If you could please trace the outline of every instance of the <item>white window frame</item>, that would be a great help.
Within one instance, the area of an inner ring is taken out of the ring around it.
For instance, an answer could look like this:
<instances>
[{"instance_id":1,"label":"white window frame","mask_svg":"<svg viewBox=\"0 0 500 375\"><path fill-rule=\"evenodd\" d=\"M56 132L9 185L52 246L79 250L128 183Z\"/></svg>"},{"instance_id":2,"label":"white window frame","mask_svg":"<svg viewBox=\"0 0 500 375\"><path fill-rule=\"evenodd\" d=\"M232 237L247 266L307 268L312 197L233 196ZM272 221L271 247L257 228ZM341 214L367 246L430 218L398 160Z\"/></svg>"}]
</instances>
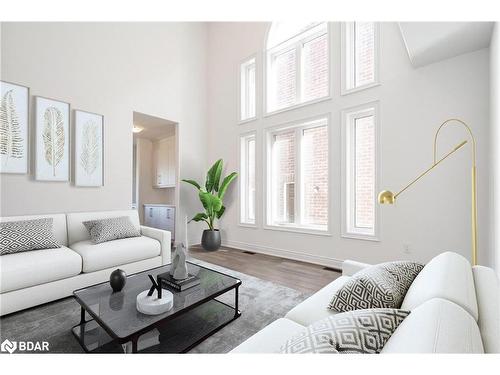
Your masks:
<instances>
[{"instance_id":1,"label":"white window frame","mask_svg":"<svg viewBox=\"0 0 500 375\"><path fill-rule=\"evenodd\" d=\"M258 174L256 168L255 171L256 176L254 210L255 217L253 222L247 217L248 209L248 196L247 192L248 184L247 185L248 177L248 172L247 168L248 162L248 141L254 140L255 144L255 169L257 165L258 145L257 140L257 133L255 130L239 135L239 180L238 203L239 211L238 213L239 217L238 222L240 226L256 228L258 215L257 212L258 207L257 202L258 189L257 182ZM245 215L245 219L243 219L244 213Z\"/></svg>"},{"instance_id":2,"label":"white window frame","mask_svg":"<svg viewBox=\"0 0 500 375\"><path fill-rule=\"evenodd\" d=\"M329 22L320 22L309 29L290 39L270 49L265 49L263 54L264 58L264 74L263 103L264 112L263 117L268 117L277 114L324 101L331 100L332 88L331 90L332 76L332 63L331 53L332 49L331 42L331 26ZM323 32L315 29L323 23L326 23L326 34L328 50L327 56L328 70L328 92L326 96L302 102L301 100L302 94L302 85L301 83L303 75L302 68L302 49L304 44L324 34ZM270 82L268 78L272 69L272 59L276 56L295 48L296 68L296 91L295 104L278 109L270 110L268 100L269 96ZM268 34L272 25L271 23Z\"/></svg>"},{"instance_id":3,"label":"white window frame","mask_svg":"<svg viewBox=\"0 0 500 375\"><path fill-rule=\"evenodd\" d=\"M341 237L374 241L380 241L380 217L379 206L376 200L379 189L380 171L380 129L379 102L375 101L358 106L346 109L342 111L342 185L341 193L342 211L342 224ZM355 168L353 160L355 149L355 130L354 128L356 119L362 118L370 115L374 115L375 137L375 158L374 211L374 225L373 232L367 230L363 228L357 228L354 223L355 217L355 191Z\"/></svg>"},{"instance_id":4,"label":"white window frame","mask_svg":"<svg viewBox=\"0 0 500 375\"><path fill-rule=\"evenodd\" d=\"M320 115L303 119L280 125L267 128L265 131L264 164L265 168L264 177L265 175L265 189L263 203L264 222L263 229L300 233L323 236L332 236L332 196L331 188L332 162L331 122L330 113ZM302 188L303 182L301 174L301 165L302 161L300 155L302 131L306 129L314 128L318 126L318 121L326 121L327 132L328 136L328 177L327 181L328 189L328 222L325 229L320 229L316 226L297 223L278 224L274 224L272 220L273 209L270 205L274 204L272 197L272 148L273 136L291 129L295 129L296 135L296 139L299 140L296 149L296 159L295 174L296 178L295 203L295 216L301 220L303 208L302 201Z\"/></svg>"},{"instance_id":5,"label":"white window frame","mask_svg":"<svg viewBox=\"0 0 500 375\"><path fill-rule=\"evenodd\" d=\"M244 59L239 65L238 93L238 123L241 124L247 123L253 121L257 119L257 101L258 83L259 81L258 76L257 55L255 54ZM249 98L248 91L248 82L243 82L243 77L248 80L248 76L244 71L248 66L253 64L255 67L255 83L254 112L254 116L248 117L243 118L242 114L243 106L247 112L248 110L248 102ZM245 90L245 95L243 95L243 90ZM245 100L245 105L243 105L243 100Z\"/></svg>"},{"instance_id":6,"label":"white window frame","mask_svg":"<svg viewBox=\"0 0 500 375\"><path fill-rule=\"evenodd\" d=\"M380 85L379 73L380 37L380 24L374 21L374 81L365 85L354 87L355 77L354 54L355 22L342 22L341 25L341 95L346 95L357 92Z\"/></svg>"}]
</instances>

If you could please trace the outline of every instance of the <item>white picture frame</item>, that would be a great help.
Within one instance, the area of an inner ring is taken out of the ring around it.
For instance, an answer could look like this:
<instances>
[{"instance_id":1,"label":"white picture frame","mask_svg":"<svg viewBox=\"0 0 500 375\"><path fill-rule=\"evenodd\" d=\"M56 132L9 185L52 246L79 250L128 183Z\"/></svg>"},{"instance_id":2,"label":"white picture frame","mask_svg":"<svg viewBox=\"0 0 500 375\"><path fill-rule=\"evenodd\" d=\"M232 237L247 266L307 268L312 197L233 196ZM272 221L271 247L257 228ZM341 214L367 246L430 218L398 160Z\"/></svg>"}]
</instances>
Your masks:
<instances>
[{"instance_id":1,"label":"white picture frame","mask_svg":"<svg viewBox=\"0 0 500 375\"><path fill-rule=\"evenodd\" d=\"M78 110L74 110L75 128L74 162L75 180L75 185L82 187L100 187L104 185L104 116L86 111Z\"/></svg>"},{"instance_id":2,"label":"white picture frame","mask_svg":"<svg viewBox=\"0 0 500 375\"><path fill-rule=\"evenodd\" d=\"M69 158L70 152L70 104L65 102L39 96L35 96L35 121L36 135L35 146L36 150L35 171L35 178L39 181L69 181L70 171L70 162Z\"/></svg>"},{"instance_id":3,"label":"white picture frame","mask_svg":"<svg viewBox=\"0 0 500 375\"><path fill-rule=\"evenodd\" d=\"M29 162L29 109L30 89L24 86L4 81L0 81L0 173L21 174L27 174Z\"/></svg>"}]
</instances>

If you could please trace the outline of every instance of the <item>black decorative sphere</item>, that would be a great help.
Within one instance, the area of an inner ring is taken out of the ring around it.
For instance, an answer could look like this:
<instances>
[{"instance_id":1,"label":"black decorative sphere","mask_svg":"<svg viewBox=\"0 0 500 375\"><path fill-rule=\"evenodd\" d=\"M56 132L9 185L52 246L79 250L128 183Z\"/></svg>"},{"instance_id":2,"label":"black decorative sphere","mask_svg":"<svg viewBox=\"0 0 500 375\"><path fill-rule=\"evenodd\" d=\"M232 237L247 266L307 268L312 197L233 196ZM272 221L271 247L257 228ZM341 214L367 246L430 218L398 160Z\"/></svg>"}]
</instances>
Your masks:
<instances>
[{"instance_id":1,"label":"black decorative sphere","mask_svg":"<svg viewBox=\"0 0 500 375\"><path fill-rule=\"evenodd\" d=\"M125 271L124 271L120 269L117 269L111 273L110 278L110 285L112 288L114 292L118 292L122 290L126 283L126 279L127 275L126 275Z\"/></svg>"}]
</instances>

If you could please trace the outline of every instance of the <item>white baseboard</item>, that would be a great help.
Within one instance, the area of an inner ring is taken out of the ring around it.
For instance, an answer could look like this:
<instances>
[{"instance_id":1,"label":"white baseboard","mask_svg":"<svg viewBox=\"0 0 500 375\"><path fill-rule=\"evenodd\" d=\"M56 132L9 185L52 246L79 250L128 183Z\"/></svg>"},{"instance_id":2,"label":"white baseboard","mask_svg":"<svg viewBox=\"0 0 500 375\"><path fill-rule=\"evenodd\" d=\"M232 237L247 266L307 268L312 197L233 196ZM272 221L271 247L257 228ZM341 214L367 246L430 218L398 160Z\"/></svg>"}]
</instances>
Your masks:
<instances>
[{"instance_id":1,"label":"white baseboard","mask_svg":"<svg viewBox=\"0 0 500 375\"><path fill-rule=\"evenodd\" d=\"M248 251L294 260L306 262L320 265L340 270L342 269L342 260L321 256L309 254L304 252L300 252L259 245L252 244L236 241L224 241L221 245L241 250Z\"/></svg>"}]
</instances>

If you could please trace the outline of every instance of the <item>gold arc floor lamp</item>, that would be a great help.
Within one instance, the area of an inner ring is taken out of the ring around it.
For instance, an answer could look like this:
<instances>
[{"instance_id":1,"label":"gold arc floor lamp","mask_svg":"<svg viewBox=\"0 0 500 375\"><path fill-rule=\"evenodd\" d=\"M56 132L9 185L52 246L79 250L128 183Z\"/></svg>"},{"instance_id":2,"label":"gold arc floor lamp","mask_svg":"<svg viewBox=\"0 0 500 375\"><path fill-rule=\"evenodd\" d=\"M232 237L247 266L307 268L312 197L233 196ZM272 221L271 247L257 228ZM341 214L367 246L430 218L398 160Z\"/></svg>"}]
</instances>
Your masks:
<instances>
[{"instance_id":1,"label":"gold arc floor lamp","mask_svg":"<svg viewBox=\"0 0 500 375\"><path fill-rule=\"evenodd\" d=\"M394 204L398 196L418 181L436 167L442 162L465 145L469 141L465 140L457 145L453 149L438 160L437 159L437 142L439 134L442 128L449 124L454 124L463 125L469 134L472 145L472 160L471 183L471 209L472 251L472 264L477 266L477 215L476 192L476 144L474 136L470 127L463 120L451 118L445 121L440 125L436 132L434 137L433 156L433 164L427 169L420 174L398 192L395 195L393 192L386 190L380 192L378 196L378 202L381 204Z\"/></svg>"}]
</instances>

